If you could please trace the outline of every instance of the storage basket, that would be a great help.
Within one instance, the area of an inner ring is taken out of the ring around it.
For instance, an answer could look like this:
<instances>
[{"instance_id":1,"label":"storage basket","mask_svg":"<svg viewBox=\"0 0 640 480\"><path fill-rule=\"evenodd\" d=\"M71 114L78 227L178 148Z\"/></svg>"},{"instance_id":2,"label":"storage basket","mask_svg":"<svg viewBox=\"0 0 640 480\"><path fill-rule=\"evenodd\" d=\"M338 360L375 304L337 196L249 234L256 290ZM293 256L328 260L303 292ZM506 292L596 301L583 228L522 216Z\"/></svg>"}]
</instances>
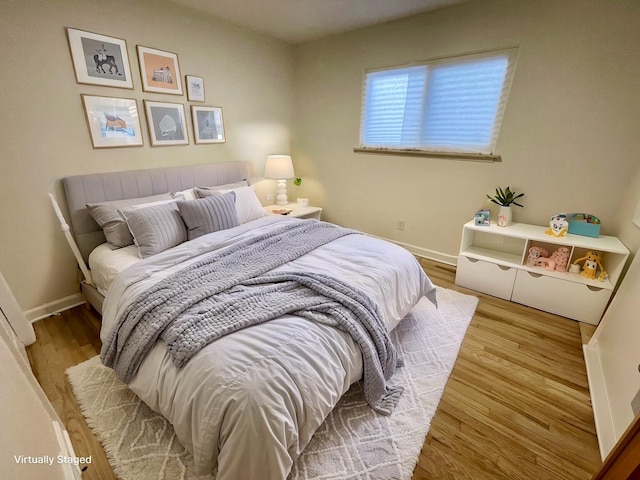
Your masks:
<instances>
[{"instance_id":1,"label":"storage basket","mask_svg":"<svg viewBox=\"0 0 640 480\"><path fill-rule=\"evenodd\" d=\"M582 213L575 213L570 215L569 222L568 233L597 238L599 235L601 224L600 219L593 215Z\"/></svg>"}]
</instances>

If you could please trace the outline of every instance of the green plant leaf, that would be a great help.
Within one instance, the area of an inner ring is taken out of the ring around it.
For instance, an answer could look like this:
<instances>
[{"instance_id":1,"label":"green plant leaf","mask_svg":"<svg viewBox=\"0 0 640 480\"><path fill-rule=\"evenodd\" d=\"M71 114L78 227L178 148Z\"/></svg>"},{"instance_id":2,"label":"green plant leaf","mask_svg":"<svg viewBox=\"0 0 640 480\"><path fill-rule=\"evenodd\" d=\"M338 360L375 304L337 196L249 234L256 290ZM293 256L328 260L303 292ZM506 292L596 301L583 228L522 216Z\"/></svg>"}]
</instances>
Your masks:
<instances>
[{"instance_id":1,"label":"green plant leaf","mask_svg":"<svg viewBox=\"0 0 640 480\"><path fill-rule=\"evenodd\" d=\"M505 206L509 206L513 204L521 207L524 206L516 202L516 200L524 196L524 193L517 193L511 190L509 185L504 190L500 187L497 187L495 191L496 192L494 198L487 194L487 198L492 202L498 205Z\"/></svg>"}]
</instances>

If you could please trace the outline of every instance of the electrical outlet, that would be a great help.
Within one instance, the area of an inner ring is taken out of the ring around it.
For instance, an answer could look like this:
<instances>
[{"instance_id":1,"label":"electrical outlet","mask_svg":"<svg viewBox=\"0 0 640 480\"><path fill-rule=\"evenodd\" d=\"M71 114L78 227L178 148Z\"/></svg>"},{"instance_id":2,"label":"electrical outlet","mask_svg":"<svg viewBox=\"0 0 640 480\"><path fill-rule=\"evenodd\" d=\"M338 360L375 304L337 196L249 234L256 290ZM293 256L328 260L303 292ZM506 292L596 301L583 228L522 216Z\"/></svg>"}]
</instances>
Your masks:
<instances>
[{"instance_id":1,"label":"electrical outlet","mask_svg":"<svg viewBox=\"0 0 640 480\"><path fill-rule=\"evenodd\" d=\"M405 228L405 221L403 220L397 220L397 229L400 230L404 230Z\"/></svg>"},{"instance_id":2,"label":"electrical outlet","mask_svg":"<svg viewBox=\"0 0 640 480\"><path fill-rule=\"evenodd\" d=\"M490 238L491 245L492 244L499 245L503 245L504 243L504 237L500 235L492 235Z\"/></svg>"},{"instance_id":3,"label":"electrical outlet","mask_svg":"<svg viewBox=\"0 0 640 480\"><path fill-rule=\"evenodd\" d=\"M266 201L269 202L273 202L274 198L274 194L273 193L270 193L266 194Z\"/></svg>"}]
</instances>

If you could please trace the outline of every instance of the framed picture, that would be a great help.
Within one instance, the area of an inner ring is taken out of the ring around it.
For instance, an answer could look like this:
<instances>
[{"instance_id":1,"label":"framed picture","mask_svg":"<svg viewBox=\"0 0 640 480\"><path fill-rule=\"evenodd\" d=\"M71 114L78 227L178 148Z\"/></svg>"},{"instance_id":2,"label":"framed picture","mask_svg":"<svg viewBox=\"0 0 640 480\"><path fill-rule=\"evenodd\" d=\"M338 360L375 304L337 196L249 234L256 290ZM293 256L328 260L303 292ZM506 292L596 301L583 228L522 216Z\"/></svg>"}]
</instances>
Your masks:
<instances>
[{"instance_id":1,"label":"framed picture","mask_svg":"<svg viewBox=\"0 0 640 480\"><path fill-rule=\"evenodd\" d=\"M163 93L179 95L183 94L181 79L181 75L179 67L177 54L150 48L138 45L137 49L143 87L143 90L148 92Z\"/></svg>"},{"instance_id":2,"label":"framed picture","mask_svg":"<svg viewBox=\"0 0 640 480\"><path fill-rule=\"evenodd\" d=\"M136 99L106 97L81 94L88 127L92 142L94 148L105 148L120 147L143 146L143 141Z\"/></svg>"},{"instance_id":3,"label":"framed picture","mask_svg":"<svg viewBox=\"0 0 640 480\"><path fill-rule=\"evenodd\" d=\"M196 101L205 102L204 81L202 77L186 75L185 80L187 91L187 97L188 101Z\"/></svg>"},{"instance_id":4,"label":"framed picture","mask_svg":"<svg viewBox=\"0 0 640 480\"><path fill-rule=\"evenodd\" d=\"M195 144L200 144L225 143L225 135L223 122L222 107L217 107L197 106L191 105L194 135Z\"/></svg>"},{"instance_id":5,"label":"framed picture","mask_svg":"<svg viewBox=\"0 0 640 480\"><path fill-rule=\"evenodd\" d=\"M69 45L77 82L83 84L93 84L98 85L133 89L130 64L125 40L71 28L66 28Z\"/></svg>"},{"instance_id":6,"label":"framed picture","mask_svg":"<svg viewBox=\"0 0 640 480\"><path fill-rule=\"evenodd\" d=\"M147 122L152 146L179 145L185 145L189 144L184 105L177 103L169 103L144 100Z\"/></svg>"}]
</instances>

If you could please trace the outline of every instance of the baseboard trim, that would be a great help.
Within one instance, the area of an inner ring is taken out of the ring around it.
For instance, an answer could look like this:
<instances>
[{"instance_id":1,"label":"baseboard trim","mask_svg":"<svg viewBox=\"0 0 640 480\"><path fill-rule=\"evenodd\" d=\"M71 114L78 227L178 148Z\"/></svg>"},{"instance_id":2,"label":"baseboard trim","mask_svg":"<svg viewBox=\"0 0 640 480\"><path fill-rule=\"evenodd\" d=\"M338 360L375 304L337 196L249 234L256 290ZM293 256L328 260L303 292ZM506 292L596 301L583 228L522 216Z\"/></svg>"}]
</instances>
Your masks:
<instances>
[{"instance_id":1,"label":"baseboard trim","mask_svg":"<svg viewBox=\"0 0 640 480\"><path fill-rule=\"evenodd\" d=\"M458 259L458 255L451 255L402 242L375 235L367 234L373 237L393 243L402 247L417 256L440 262L446 264L456 266Z\"/></svg>"},{"instance_id":2,"label":"baseboard trim","mask_svg":"<svg viewBox=\"0 0 640 480\"><path fill-rule=\"evenodd\" d=\"M24 313L27 319L32 323L77 306L85 304L85 298L79 293L78 293L53 301L26 311Z\"/></svg>"},{"instance_id":3,"label":"baseboard trim","mask_svg":"<svg viewBox=\"0 0 640 480\"><path fill-rule=\"evenodd\" d=\"M601 457L603 462L616 443L617 439L605 382L602 367L600 361L600 355L598 347L598 342L591 340L588 345L583 345L583 351L592 406L597 436Z\"/></svg>"}]
</instances>

